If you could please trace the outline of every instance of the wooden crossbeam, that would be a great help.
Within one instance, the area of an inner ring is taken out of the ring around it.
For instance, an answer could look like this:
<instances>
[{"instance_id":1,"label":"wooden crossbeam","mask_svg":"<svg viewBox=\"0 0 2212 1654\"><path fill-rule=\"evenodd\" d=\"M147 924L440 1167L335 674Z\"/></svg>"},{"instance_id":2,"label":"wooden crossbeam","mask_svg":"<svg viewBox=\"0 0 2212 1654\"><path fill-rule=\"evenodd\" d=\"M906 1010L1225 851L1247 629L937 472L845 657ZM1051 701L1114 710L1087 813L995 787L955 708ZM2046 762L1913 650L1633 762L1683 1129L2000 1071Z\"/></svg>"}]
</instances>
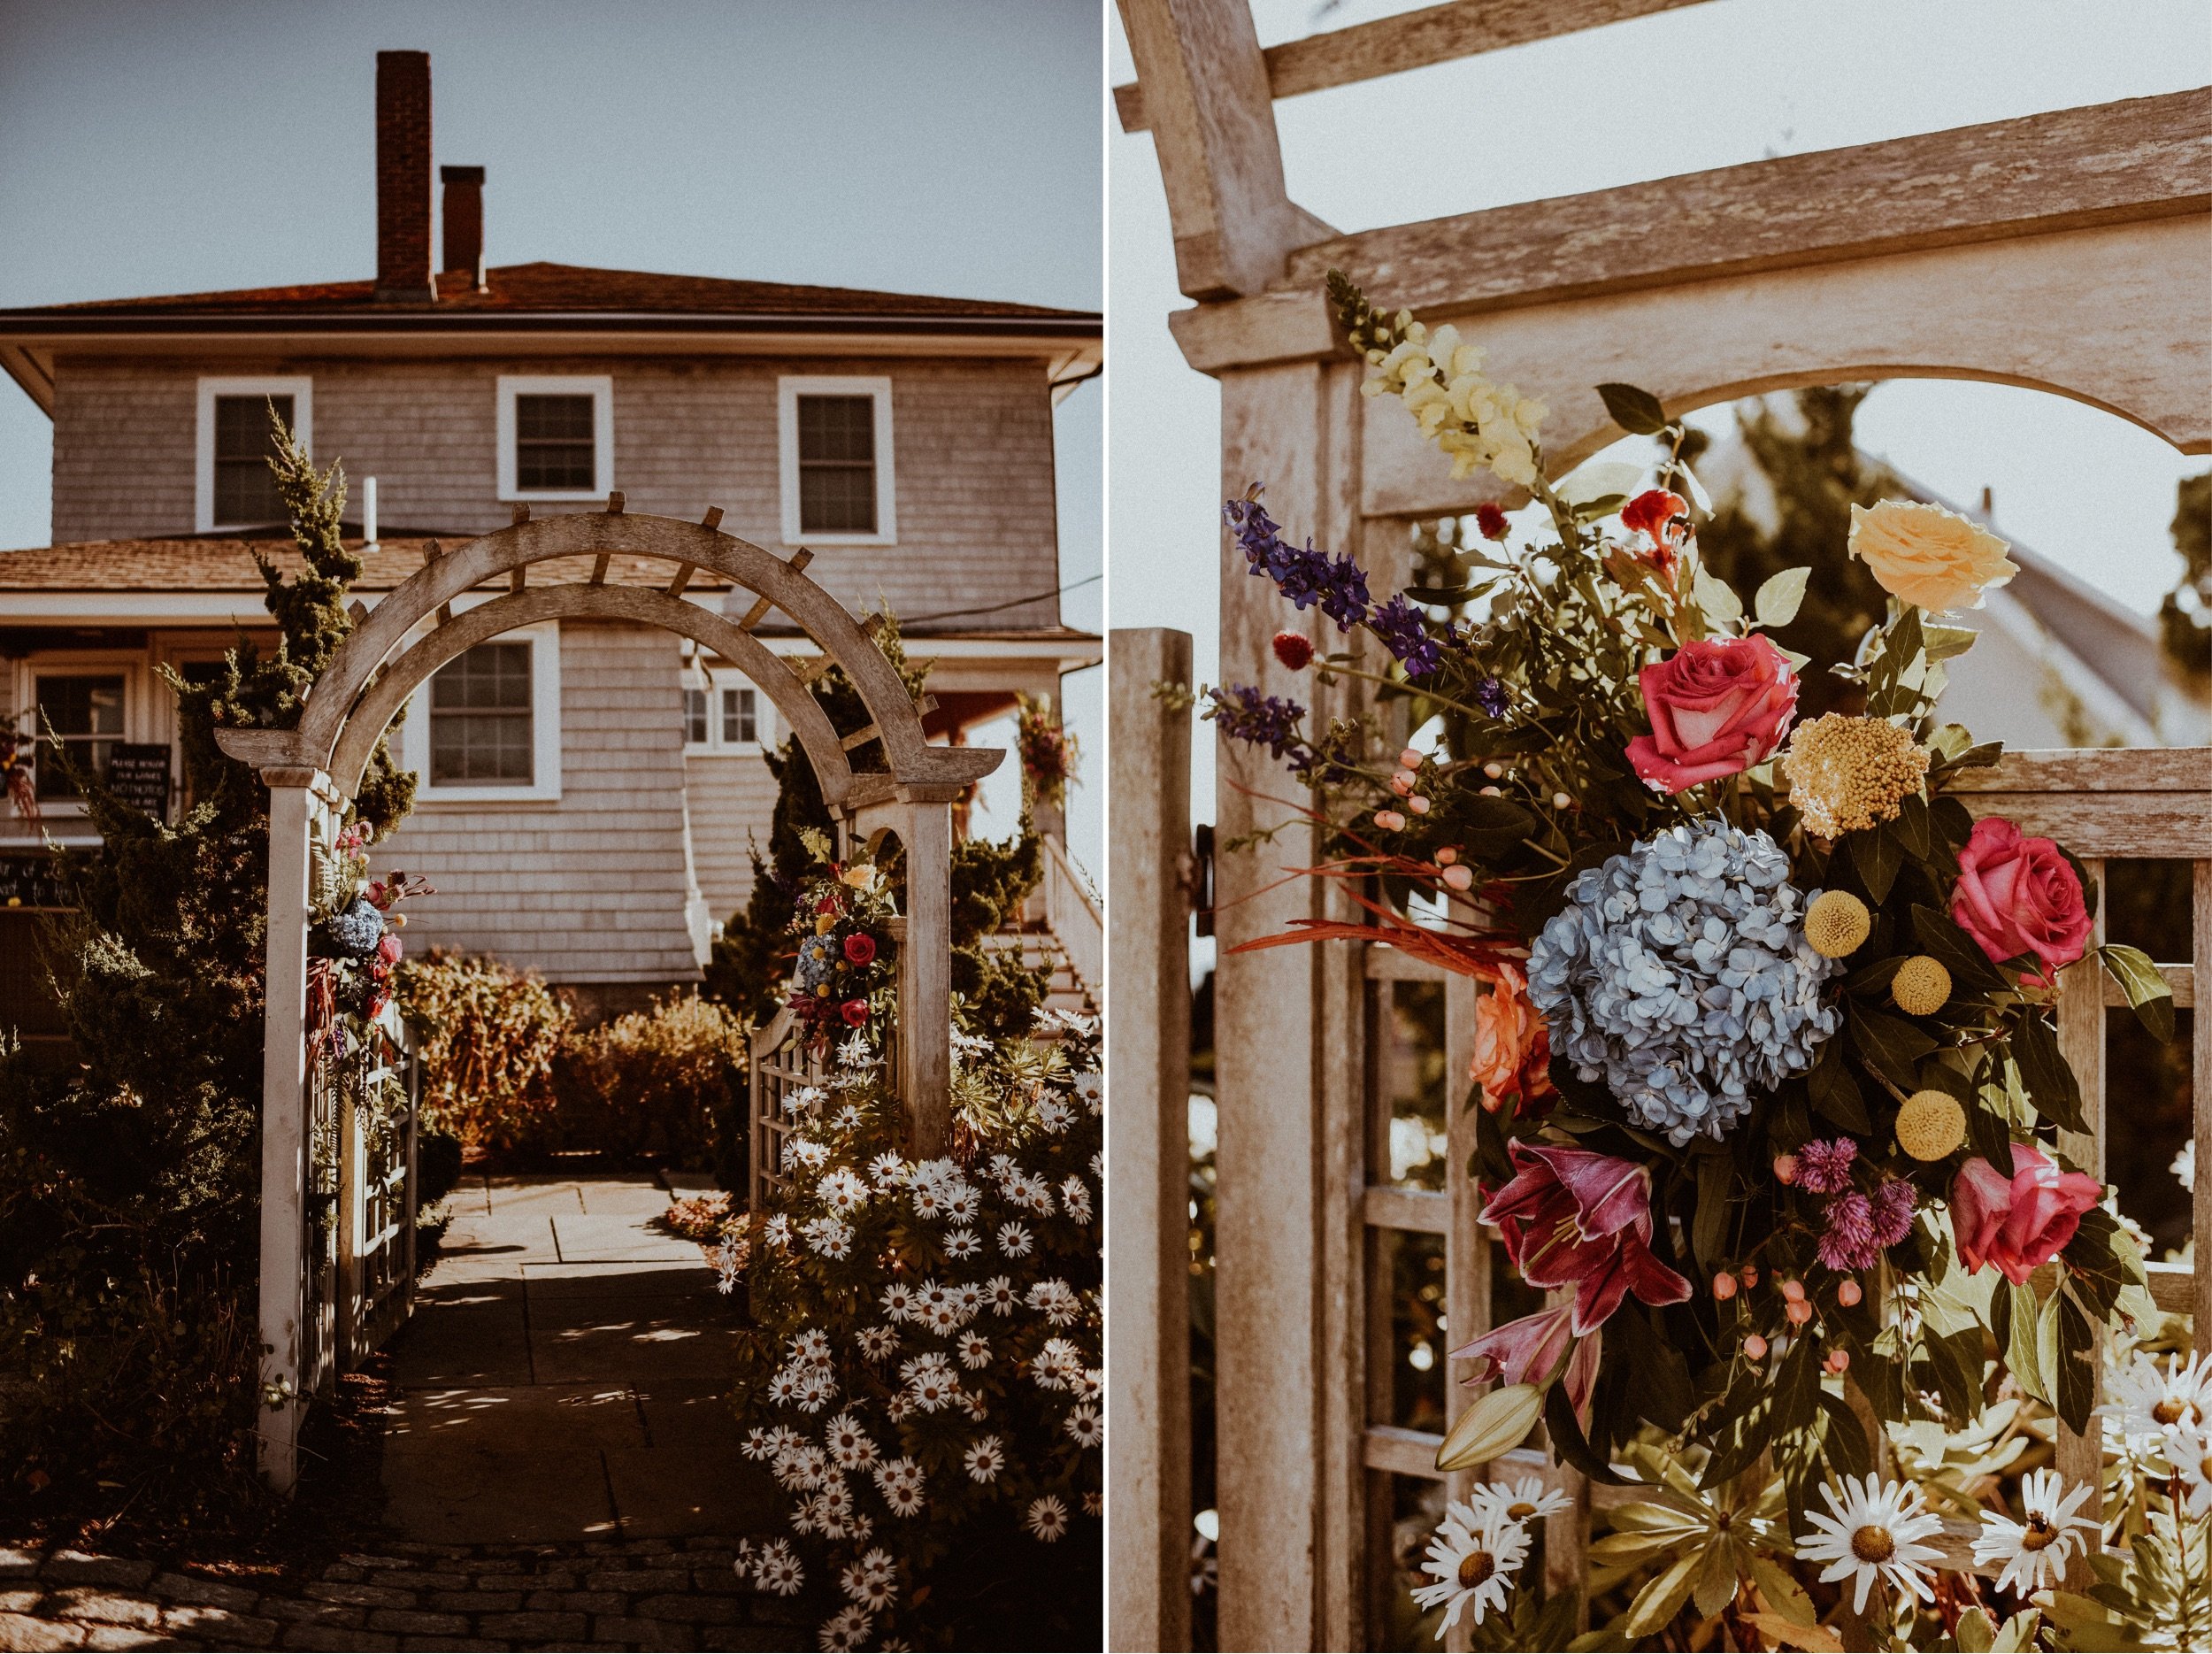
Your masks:
<instances>
[{"instance_id":1,"label":"wooden crossbeam","mask_svg":"<svg viewBox=\"0 0 2212 1654\"><path fill-rule=\"evenodd\" d=\"M604 583L610 560L610 554L602 551L596 556L589 581L591 585L597 586Z\"/></svg>"},{"instance_id":2,"label":"wooden crossbeam","mask_svg":"<svg viewBox=\"0 0 2212 1654\"><path fill-rule=\"evenodd\" d=\"M687 563L680 565L665 590L669 596L680 596L686 589L695 569L695 565Z\"/></svg>"},{"instance_id":3,"label":"wooden crossbeam","mask_svg":"<svg viewBox=\"0 0 2212 1654\"><path fill-rule=\"evenodd\" d=\"M526 565L518 565L510 571L509 589L511 592L521 592L526 589Z\"/></svg>"},{"instance_id":4,"label":"wooden crossbeam","mask_svg":"<svg viewBox=\"0 0 2212 1654\"><path fill-rule=\"evenodd\" d=\"M511 527L518 527L529 522L531 515L531 505L526 503L518 503L513 505L511 517Z\"/></svg>"},{"instance_id":5,"label":"wooden crossbeam","mask_svg":"<svg viewBox=\"0 0 2212 1654\"><path fill-rule=\"evenodd\" d=\"M710 505L707 509L702 520L702 527L710 530L717 529L724 515L723 507Z\"/></svg>"},{"instance_id":6,"label":"wooden crossbeam","mask_svg":"<svg viewBox=\"0 0 2212 1654\"><path fill-rule=\"evenodd\" d=\"M881 731L878 724L872 722L841 739L842 749L849 752L879 738ZM918 714L925 716L937 709L939 703L934 696L925 694L918 706Z\"/></svg>"},{"instance_id":7,"label":"wooden crossbeam","mask_svg":"<svg viewBox=\"0 0 2212 1654\"><path fill-rule=\"evenodd\" d=\"M426 566L438 560L443 554L440 542L434 538L426 541L423 550L424 559ZM437 612L438 623L442 625L451 619L451 608L449 604L441 604Z\"/></svg>"},{"instance_id":8,"label":"wooden crossbeam","mask_svg":"<svg viewBox=\"0 0 2212 1654\"><path fill-rule=\"evenodd\" d=\"M738 630L749 633L766 617L773 605L770 598L762 595L749 609L738 624ZM803 572L812 560L813 555L810 550L803 547L795 550L787 562L787 566L795 572Z\"/></svg>"},{"instance_id":9,"label":"wooden crossbeam","mask_svg":"<svg viewBox=\"0 0 2212 1654\"><path fill-rule=\"evenodd\" d=\"M622 514L626 509L626 498L623 491L616 490L610 493L606 510L609 514Z\"/></svg>"},{"instance_id":10,"label":"wooden crossbeam","mask_svg":"<svg viewBox=\"0 0 2212 1654\"><path fill-rule=\"evenodd\" d=\"M1279 100L1697 4L1703 0L1455 0L1442 4L1279 44L1263 51L1271 96ZM1150 129L1141 83L1129 83L1113 88L1118 114L1125 133Z\"/></svg>"}]
</instances>

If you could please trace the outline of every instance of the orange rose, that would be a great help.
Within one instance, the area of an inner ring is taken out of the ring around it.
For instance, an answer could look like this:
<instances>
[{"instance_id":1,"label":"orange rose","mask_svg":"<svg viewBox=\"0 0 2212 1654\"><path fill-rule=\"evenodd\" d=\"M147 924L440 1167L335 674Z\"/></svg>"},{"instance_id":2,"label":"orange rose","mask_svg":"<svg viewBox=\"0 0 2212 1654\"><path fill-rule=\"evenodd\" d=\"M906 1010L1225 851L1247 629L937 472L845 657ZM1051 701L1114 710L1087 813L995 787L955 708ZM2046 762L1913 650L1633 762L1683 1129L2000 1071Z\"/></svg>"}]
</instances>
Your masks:
<instances>
[{"instance_id":1,"label":"orange rose","mask_svg":"<svg viewBox=\"0 0 2212 1654\"><path fill-rule=\"evenodd\" d=\"M2003 584L2019 571L2006 557L2007 543L1970 519L1935 505L1886 499L1870 509L1853 504L1848 544L1851 554L1863 561L1883 589L1903 602L1933 612L1980 606L1985 589Z\"/></svg>"},{"instance_id":2,"label":"orange rose","mask_svg":"<svg viewBox=\"0 0 2212 1654\"><path fill-rule=\"evenodd\" d=\"M1495 1113L1510 1099L1517 1113L1525 1105L1550 1096L1554 1089L1548 1073L1550 1055L1548 1025L1525 995L1525 976L1517 966L1502 963L1492 992L1476 1002L1474 1055L1469 1078L1482 1089L1484 1109Z\"/></svg>"}]
</instances>

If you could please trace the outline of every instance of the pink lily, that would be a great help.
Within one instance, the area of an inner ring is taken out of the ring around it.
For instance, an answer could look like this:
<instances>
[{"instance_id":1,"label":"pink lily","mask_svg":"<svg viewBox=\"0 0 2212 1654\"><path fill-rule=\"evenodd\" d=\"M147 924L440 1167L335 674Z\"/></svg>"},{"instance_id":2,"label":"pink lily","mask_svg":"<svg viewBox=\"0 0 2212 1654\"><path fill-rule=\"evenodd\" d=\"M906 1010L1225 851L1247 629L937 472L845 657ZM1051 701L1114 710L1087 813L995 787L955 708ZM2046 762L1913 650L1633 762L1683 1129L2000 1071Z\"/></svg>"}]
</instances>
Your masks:
<instances>
[{"instance_id":1,"label":"pink lily","mask_svg":"<svg viewBox=\"0 0 2212 1654\"><path fill-rule=\"evenodd\" d=\"M1573 1286L1577 1291L1570 1325L1578 1337L1601 1326L1628 1294L1652 1306L1686 1301L1691 1295L1690 1282L1651 1254L1650 1178L1647 1167L1584 1150L1516 1141L1509 1149L1517 1174L1486 1201L1481 1220L1499 1227L1511 1261L1531 1285L1547 1289Z\"/></svg>"},{"instance_id":2,"label":"pink lily","mask_svg":"<svg viewBox=\"0 0 2212 1654\"><path fill-rule=\"evenodd\" d=\"M1569 1402L1586 1427L1591 1396L1601 1350L1601 1329L1578 1340L1571 1330L1571 1306L1561 1305L1500 1326L1451 1353L1453 1358L1474 1361L1476 1369L1463 1381L1471 1386L1495 1378L1506 1384L1548 1383L1565 1358L1564 1380Z\"/></svg>"}]
</instances>

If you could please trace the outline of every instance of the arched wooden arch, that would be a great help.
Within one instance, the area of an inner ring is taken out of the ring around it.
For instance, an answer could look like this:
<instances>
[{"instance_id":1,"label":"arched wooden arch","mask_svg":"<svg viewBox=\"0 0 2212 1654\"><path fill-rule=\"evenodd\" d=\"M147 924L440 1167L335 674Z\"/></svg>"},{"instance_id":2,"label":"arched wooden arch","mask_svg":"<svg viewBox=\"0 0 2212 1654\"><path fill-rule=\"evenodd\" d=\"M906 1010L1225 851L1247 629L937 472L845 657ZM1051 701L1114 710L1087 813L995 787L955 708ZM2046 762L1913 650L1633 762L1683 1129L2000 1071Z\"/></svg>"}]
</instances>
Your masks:
<instances>
[{"instance_id":1,"label":"arched wooden arch","mask_svg":"<svg viewBox=\"0 0 2212 1654\"><path fill-rule=\"evenodd\" d=\"M941 1154L950 1135L950 807L965 789L999 765L1000 750L929 745L917 704L871 635L803 570L803 558L789 561L718 529L718 510L700 524L626 513L618 494L606 511L516 524L441 553L434 541L426 564L362 618L310 691L300 722L291 730L219 730L223 750L253 765L271 790L264 1094L260 1312L264 1395L275 1397L260 1433L262 1469L280 1490L296 1482L304 1302L308 1055L304 1047L311 839L328 834L357 789L375 747L411 695L440 667L475 644L541 619L629 620L687 636L736 665L776 705L812 765L846 842L889 828L905 850L904 937L899 958L896 1071L914 1153ZM770 609L782 611L849 676L872 719L862 730L841 737L795 668L750 635ZM696 569L718 572L760 600L736 622L680 596ZM603 584L609 558L649 557L676 566L665 590ZM531 565L577 557L595 559L590 580L533 589L526 584ZM488 582L511 589L456 616L452 603ZM879 746L882 767L856 771L849 754Z\"/></svg>"}]
</instances>

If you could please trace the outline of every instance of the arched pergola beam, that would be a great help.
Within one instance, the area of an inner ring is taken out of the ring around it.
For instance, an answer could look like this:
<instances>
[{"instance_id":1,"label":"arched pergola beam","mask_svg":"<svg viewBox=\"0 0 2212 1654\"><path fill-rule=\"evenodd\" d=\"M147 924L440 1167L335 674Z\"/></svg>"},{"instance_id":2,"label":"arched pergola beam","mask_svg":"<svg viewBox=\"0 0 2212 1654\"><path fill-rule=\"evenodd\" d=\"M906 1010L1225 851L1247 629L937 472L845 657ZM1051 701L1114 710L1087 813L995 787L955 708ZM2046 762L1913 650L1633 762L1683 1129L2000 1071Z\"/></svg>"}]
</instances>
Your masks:
<instances>
[{"instance_id":1,"label":"arched pergola beam","mask_svg":"<svg viewBox=\"0 0 2212 1654\"><path fill-rule=\"evenodd\" d=\"M347 718L326 768L334 783L349 799L354 796L376 743L413 691L445 664L473 646L515 628L549 619L582 619L627 620L687 635L732 662L769 696L799 740L821 784L825 801L834 812L843 811L852 785L852 771L834 727L803 681L786 661L722 616L657 590L631 587L573 584L510 593L457 616L419 640L377 677ZM974 750L989 757L995 765L1001 755L989 750Z\"/></svg>"},{"instance_id":2,"label":"arched pergola beam","mask_svg":"<svg viewBox=\"0 0 2212 1654\"><path fill-rule=\"evenodd\" d=\"M882 742L887 765L902 791L958 789L995 767L996 758L984 758L976 750L931 747L906 688L872 639L822 587L761 547L699 524L604 511L518 524L467 542L431 561L379 604L339 650L312 690L296 733L296 749L319 768L377 670L419 622L472 589L536 563L562 558L632 554L714 571L768 600L790 618L850 676Z\"/></svg>"}]
</instances>

